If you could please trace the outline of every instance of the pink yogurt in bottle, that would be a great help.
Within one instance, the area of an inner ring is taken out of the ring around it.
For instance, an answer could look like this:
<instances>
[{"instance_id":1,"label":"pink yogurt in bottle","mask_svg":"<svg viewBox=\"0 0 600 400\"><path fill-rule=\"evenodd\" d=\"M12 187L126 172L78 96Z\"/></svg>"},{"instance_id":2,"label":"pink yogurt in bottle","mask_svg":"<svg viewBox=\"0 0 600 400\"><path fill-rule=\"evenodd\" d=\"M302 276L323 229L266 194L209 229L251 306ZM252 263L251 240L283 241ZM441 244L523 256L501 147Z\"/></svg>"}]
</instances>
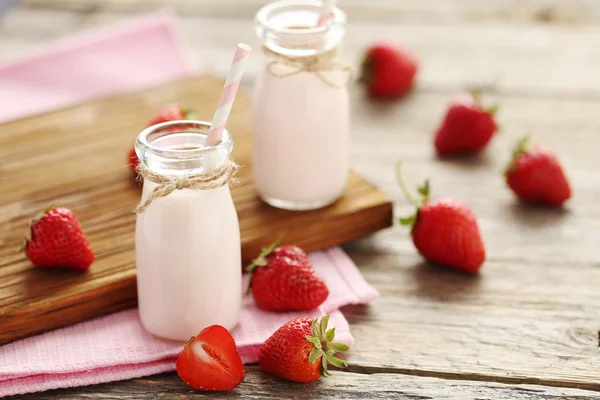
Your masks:
<instances>
[{"instance_id":1,"label":"pink yogurt in bottle","mask_svg":"<svg viewBox=\"0 0 600 400\"><path fill-rule=\"evenodd\" d=\"M320 208L335 202L342 193L347 179L349 168L349 97L347 87L352 75L351 67L337 59L338 49L345 32L345 14L336 7L327 25L316 27L322 5L321 1L305 0L282 0L269 4L257 12L255 20L256 31L263 43L264 62L254 89L253 142L253 164L254 178L259 194L264 201L275 207L293 210L307 210Z\"/></svg>"},{"instance_id":2,"label":"pink yogurt in bottle","mask_svg":"<svg viewBox=\"0 0 600 400\"><path fill-rule=\"evenodd\" d=\"M242 291L241 282L241 252L239 223L228 185L209 189L178 189L167 195L153 200L144 211L138 213L135 238L139 311L142 323L150 333L168 339L187 340L209 325L218 324L230 330L237 324L241 308ZM198 121L174 121L153 126L140 133L136 142L136 151L141 162L152 172L169 177L179 177L212 171L227 161L233 147L233 142L229 133L224 131L221 142L214 146L203 147L209 123ZM146 200L158 183L146 178L143 185L142 200Z\"/></svg>"}]
</instances>

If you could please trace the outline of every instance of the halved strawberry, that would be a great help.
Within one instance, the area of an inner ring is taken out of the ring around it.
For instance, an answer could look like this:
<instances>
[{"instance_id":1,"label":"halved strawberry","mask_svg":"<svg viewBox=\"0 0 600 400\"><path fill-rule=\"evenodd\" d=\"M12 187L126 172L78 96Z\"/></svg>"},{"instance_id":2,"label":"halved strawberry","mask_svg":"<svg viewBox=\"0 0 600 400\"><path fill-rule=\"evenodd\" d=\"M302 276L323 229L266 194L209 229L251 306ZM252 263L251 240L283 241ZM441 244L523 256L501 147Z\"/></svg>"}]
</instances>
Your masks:
<instances>
[{"instance_id":1,"label":"halved strawberry","mask_svg":"<svg viewBox=\"0 0 600 400\"><path fill-rule=\"evenodd\" d=\"M177 374L189 386L195 389L209 391L224 391L233 389L242 382L245 376L245 370L234 340L228 330L218 324L206 328L188 342L179 356L176 363Z\"/></svg>"}]
</instances>

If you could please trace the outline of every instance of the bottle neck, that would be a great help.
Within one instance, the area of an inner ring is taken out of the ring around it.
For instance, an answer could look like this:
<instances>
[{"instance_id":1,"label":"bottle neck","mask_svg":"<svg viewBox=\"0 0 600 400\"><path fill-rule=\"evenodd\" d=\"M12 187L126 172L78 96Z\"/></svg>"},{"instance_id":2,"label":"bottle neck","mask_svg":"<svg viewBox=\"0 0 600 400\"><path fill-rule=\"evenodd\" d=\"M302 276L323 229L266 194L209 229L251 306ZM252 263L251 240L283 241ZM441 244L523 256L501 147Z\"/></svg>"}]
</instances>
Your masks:
<instances>
[{"instance_id":1,"label":"bottle neck","mask_svg":"<svg viewBox=\"0 0 600 400\"><path fill-rule=\"evenodd\" d=\"M213 146L204 146L207 138L207 133L210 127L210 123L202 121L184 120L167 122L149 127L139 134L135 144L136 152L141 163L153 173L168 176L180 176L201 174L210 172L221 166L228 159L233 147L233 141L226 129L223 133L221 142Z\"/></svg>"},{"instance_id":2,"label":"bottle neck","mask_svg":"<svg viewBox=\"0 0 600 400\"><path fill-rule=\"evenodd\" d=\"M321 12L322 2L317 0L281 0L268 4L259 10L255 18L255 29L258 37L262 40L263 44L269 51L289 57L297 57L312 56L335 49L340 45L345 33L346 15L338 8L334 9L328 23L322 26L316 26Z\"/></svg>"}]
</instances>

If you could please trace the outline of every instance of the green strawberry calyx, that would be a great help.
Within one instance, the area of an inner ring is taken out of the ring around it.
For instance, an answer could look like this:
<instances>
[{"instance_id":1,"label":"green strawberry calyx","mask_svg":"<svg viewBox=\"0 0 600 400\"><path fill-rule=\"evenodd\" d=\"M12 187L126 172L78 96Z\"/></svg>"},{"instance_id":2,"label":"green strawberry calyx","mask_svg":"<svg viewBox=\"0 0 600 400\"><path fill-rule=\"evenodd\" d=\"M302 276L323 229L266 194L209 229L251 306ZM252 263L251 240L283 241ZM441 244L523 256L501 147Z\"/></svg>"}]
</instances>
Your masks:
<instances>
[{"instance_id":1,"label":"green strawberry calyx","mask_svg":"<svg viewBox=\"0 0 600 400\"><path fill-rule=\"evenodd\" d=\"M326 329L330 318L329 315L322 317L320 321L316 318L312 321L311 329L312 335L307 335L305 339L314 346L308 356L309 363L312 363L321 358L321 376L329 376L332 374L327 370L328 362L339 368L348 367L344 360L334 357L335 353L348 351L349 346L345 344L337 342L333 342L335 335L335 328Z\"/></svg>"},{"instance_id":2,"label":"green strawberry calyx","mask_svg":"<svg viewBox=\"0 0 600 400\"><path fill-rule=\"evenodd\" d=\"M28 243L28 242L32 240L32 229L33 225L37 224L48 212L58 207L54 204L51 204L38 212L33 218L29 221L27 229L25 233L25 237L20 247L19 251L24 251Z\"/></svg>"},{"instance_id":3,"label":"green strawberry calyx","mask_svg":"<svg viewBox=\"0 0 600 400\"><path fill-rule=\"evenodd\" d=\"M486 108L483 103L482 98L483 93L483 89L479 87L469 89L469 92L473 99L476 106L481 109L493 116L499 111L500 107L498 103L493 104Z\"/></svg>"},{"instance_id":4,"label":"green strawberry calyx","mask_svg":"<svg viewBox=\"0 0 600 400\"><path fill-rule=\"evenodd\" d=\"M249 293L252 287L253 276L256 269L267 266L268 262L266 258L271 253L280 245L282 239L280 235L276 240L267 247L261 249L261 251L259 254L246 269L250 276L249 280L246 294L250 294Z\"/></svg>"},{"instance_id":5,"label":"green strawberry calyx","mask_svg":"<svg viewBox=\"0 0 600 400\"><path fill-rule=\"evenodd\" d=\"M407 201L416 207L416 209L414 213L406 217L402 217L398 220L402 225L411 227L411 232L415 225L416 224L419 212L422 206L429 201L430 191L430 184L429 179L426 179L422 185L417 187L418 198L413 197L407 187L402 177L401 169L402 165L402 162L398 162L396 166L396 177L401 190Z\"/></svg>"},{"instance_id":6,"label":"green strawberry calyx","mask_svg":"<svg viewBox=\"0 0 600 400\"><path fill-rule=\"evenodd\" d=\"M518 140L513 149L510 161L504 172L504 176L507 177L508 174L516 169L516 165L518 158L525 154L529 151L530 145L530 135L526 135Z\"/></svg>"},{"instance_id":7,"label":"green strawberry calyx","mask_svg":"<svg viewBox=\"0 0 600 400\"><path fill-rule=\"evenodd\" d=\"M183 114L185 119L188 120L196 119L196 114L194 110L190 108L185 107L187 108L182 107L181 109L182 113Z\"/></svg>"},{"instance_id":8,"label":"green strawberry calyx","mask_svg":"<svg viewBox=\"0 0 600 400\"><path fill-rule=\"evenodd\" d=\"M361 63L361 69L360 67L361 74L358 80L358 82L366 84L370 84L373 79L373 66L371 53L367 52L364 56Z\"/></svg>"}]
</instances>

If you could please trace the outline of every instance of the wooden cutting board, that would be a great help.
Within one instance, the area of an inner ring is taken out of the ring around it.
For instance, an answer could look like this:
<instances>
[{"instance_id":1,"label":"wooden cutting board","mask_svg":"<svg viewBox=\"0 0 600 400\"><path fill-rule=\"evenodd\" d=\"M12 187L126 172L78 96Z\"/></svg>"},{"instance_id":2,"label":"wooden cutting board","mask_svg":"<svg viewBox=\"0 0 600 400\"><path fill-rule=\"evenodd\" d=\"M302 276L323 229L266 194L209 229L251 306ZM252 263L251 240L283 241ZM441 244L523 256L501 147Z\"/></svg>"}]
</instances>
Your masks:
<instances>
[{"instance_id":1,"label":"wooden cutting board","mask_svg":"<svg viewBox=\"0 0 600 400\"><path fill-rule=\"evenodd\" d=\"M0 344L30 335L136 305L136 280L134 250L135 217L132 211L141 194L140 185L132 181L126 155L135 137L162 105L177 102L196 109L199 119L210 120L222 87L222 81L208 76L200 76L166 84L143 92L97 100L65 109L0 125ZM387 196L357 174L352 172L344 196L333 205L324 209L310 212L293 212L276 209L265 204L257 197L251 178L250 100L243 94L238 94L227 126L235 140L233 157L243 167L238 175L241 184L233 189L233 196L240 221L242 241L242 257L246 261L255 256L261 248L281 234L285 243L295 243L310 251L343 243L372 233L392 225L392 204ZM57 204L72 209L78 217L96 255L96 261L87 272L36 269L18 250L29 220L37 211L49 204Z\"/></svg>"}]
</instances>

